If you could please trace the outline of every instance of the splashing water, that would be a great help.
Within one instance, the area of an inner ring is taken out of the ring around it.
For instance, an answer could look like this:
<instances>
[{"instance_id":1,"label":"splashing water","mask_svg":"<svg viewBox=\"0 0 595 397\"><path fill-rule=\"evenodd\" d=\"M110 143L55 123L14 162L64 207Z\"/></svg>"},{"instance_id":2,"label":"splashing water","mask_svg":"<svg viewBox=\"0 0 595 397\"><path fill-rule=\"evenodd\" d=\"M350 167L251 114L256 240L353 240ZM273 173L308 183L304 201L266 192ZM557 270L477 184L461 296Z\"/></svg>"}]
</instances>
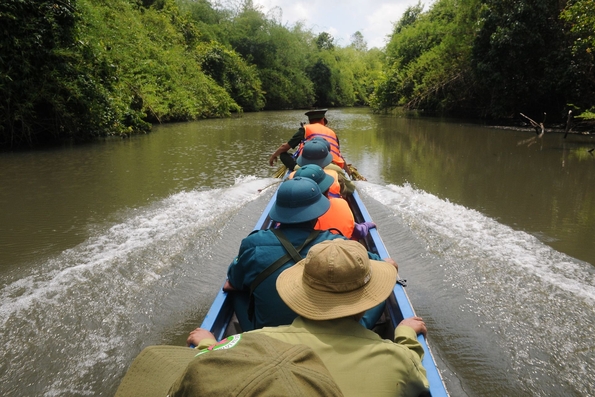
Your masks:
<instances>
[{"instance_id":1,"label":"splashing water","mask_svg":"<svg viewBox=\"0 0 595 397\"><path fill-rule=\"evenodd\" d=\"M258 191L272 184L274 180L242 177L230 188L179 193L145 208L136 208L125 212L121 222L103 230L99 230L85 242L24 272L12 274L0 290L0 337L3 342L0 370L0 395L36 395L57 396L80 395L114 395L117 380L143 345L160 342L160 333L168 328L162 324L179 321L186 307L195 306L201 282L212 289L212 283L221 283L222 274L214 280L209 276L214 243L220 236L223 225L246 204L262 196Z\"/></svg>"},{"instance_id":2,"label":"splashing water","mask_svg":"<svg viewBox=\"0 0 595 397\"><path fill-rule=\"evenodd\" d=\"M513 229L479 213L406 185L402 186L380 186L361 182L358 187L361 192L383 204L397 220L403 223L424 246L427 254L437 259L444 268L444 284L451 289L450 294L465 297L458 310L469 313L464 319L476 327L487 329L489 351L499 358L507 357L506 376L518 382L520 390L536 395L595 395L595 346L592 341L595 323L595 271L591 264L577 260L554 250L530 234Z\"/></svg>"}]
</instances>

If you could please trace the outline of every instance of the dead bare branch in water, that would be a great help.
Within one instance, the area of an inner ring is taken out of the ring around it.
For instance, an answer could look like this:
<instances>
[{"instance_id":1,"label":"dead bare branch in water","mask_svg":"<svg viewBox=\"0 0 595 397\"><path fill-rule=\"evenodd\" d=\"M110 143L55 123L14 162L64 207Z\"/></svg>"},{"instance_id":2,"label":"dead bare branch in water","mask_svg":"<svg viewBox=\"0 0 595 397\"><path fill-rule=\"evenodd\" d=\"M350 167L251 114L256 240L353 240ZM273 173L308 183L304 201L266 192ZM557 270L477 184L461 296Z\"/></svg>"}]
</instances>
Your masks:
<instances>
[{"instance_id":1,"label":"dead bare branch in water","mask_svg":"<svg viewBox=\"0 0 595 397\"><path fill-rule=\"evenodd\" d=\"M535 130L537 135L531 138L517 142L517 147L526 143L528 147L537 142L537 138L541 138L544 134L545 130L544 124L546 119L547 113L544 112L543 115L544 115L542 123L538 123L522 113L519 114L528 120Z\"/></svg>"},{"instance_id":2,"label":"dead bare branch in water","mask_svg":"<svg viewBox=\"0 0 595 397\"><path fill-rule=\"evenodd\" d=\"M544 117L542 122L538 123L522 113L520 113L520 115L528 120L535 130L538 138L542 137L545 131L544 125L547 114L544 111Z\"/></svg>"}]
</instances>

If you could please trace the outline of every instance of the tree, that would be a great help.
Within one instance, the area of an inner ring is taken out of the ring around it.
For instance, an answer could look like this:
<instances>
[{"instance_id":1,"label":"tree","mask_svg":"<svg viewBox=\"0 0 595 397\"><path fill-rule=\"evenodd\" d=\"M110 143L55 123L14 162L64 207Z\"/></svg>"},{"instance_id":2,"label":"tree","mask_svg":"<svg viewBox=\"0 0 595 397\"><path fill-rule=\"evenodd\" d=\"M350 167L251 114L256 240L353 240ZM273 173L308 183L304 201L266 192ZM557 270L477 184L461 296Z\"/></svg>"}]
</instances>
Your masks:
<instances>
[{"instance_id":1,"label":"tree","mask_svg":"<svg viewBox=\"0 0 595 397\"><path fill-rule=\"evenodd\" d=\"M408 108L424 109L434 111L453 111L467 108L469 101L469 91L472 84L468 65L471 45L473 38L473 31L477 21L474 15L478 0L442 0L435 3L427 13L421 13L422 7L419 3L409 8L399 22L395 24L394 32L387 46L385 72L378 80L370 102L376 111L388 109L403 104Z\"/></svg>"},{"instance_id":2,"label":"tree","mask_svg":"<svg viewBox=\"0 0 595 397\"><path fill-rule=\"evenodd\" d=\"M481 89L478 93L483 109L482 114L502 117L517 115L521 112L540 114L544 111L555 116L564 106L564 86L568 83L565 78L566 74L566 64L569 54L564 43L563 30L557 18L560 12L558 0L483 0L480 17L482 22L473 47L472 66Z\"/></svg>"},{"instance_id":3,"label":"tree","mask_svg":"<svg viewBox=\"0 0 595 397\"><path fill-rule=\"evenodd\" d=\"M357 50L360 51L367 51L367 43L364 39L363 35L360 31L356 31L351 37L351 46Z\"/></svg>"},{"instance_id":4,"label":"tree","mask_svg":"<svg viewBox=\"0 0 595 397\"><path fill-rule=\"evenodd\" d=\"M102 129L114 121L109 105L109 96L100 83L113 76L109 66L97 59L79 39L77 26L80 16L74 1L5 0L0 3L0 24L5 33L0 40L0 147L32 146L38 144L69 139L86 140L98 135Z\"/></svg>"},{"instance_id":5,"label":"tree","mask_svg":"<svg viewBox=\"0 0 595 397\"><path fill-rule=\"evenodd\" d=\"M326 50L330 51L334 49L335 48L333 36L326 32L321 32L316 39L316 45L319 50Z\"/></svg>"},{"instance_id":6,"label":"tree","mask_svg":"<svg viewBox=\"0 0 595 397\"><path fill-rule=\"evenodd\" d=\"M245 61L234 51L226 48L222 45L216 42L212 42L197 46L198 57L198 61L203 72L215 80L221 87L225 89L238 104L246 111L254 111L261 110L264 106L264 93L261 88L261 82L258 76L258 71L254 65L247 65Z\"/></svg>"},{"instance_id":7,"label":"tree","mask_svg":"<svg viewBox=\"0 0 595 397\"><path fill-rule=\"evenodd\" d=\"M303 37L304 33L299 25L292 31L274 21L267 19L266 15L257 9L246 7L231 20L226 22L224 41L229 43L231 47L241 55L247 62L256 66L265 96L267 109L281 109L299 107L310 107L313 101L313 85L306 75L307 55L310 49Z\"/></svg>"},{"instance_id":8,"label":"tree","mask_svg":"<svg viewBox=\"0 0 595 397\"><path fill-rule=\"evenodd\" d=\"M573 107L578 107L579 113L582 112L585 117L595 118L595 2L588 0L579 0L569 3L567 7L561 14L561 19L566 22L568 31L568 37L571 43L571 65L574 78L576 83L571 90L571 94L569 100Z\"/></svg>"}]
</instances>

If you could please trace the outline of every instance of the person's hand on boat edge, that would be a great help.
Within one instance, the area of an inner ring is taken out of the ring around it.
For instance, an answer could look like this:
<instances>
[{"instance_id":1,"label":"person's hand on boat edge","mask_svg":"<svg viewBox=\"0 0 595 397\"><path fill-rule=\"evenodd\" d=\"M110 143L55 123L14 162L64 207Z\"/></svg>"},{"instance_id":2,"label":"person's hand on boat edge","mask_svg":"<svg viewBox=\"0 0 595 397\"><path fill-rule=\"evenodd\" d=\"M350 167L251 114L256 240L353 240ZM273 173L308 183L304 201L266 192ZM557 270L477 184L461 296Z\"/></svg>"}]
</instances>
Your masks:
<instances>
[{"instance_id":1,"label":"person's hand on boat edge","mask_svg":"<svg viewBox=\"0 0 595 397\"><path fill-rule=\"evenodd\" d=\"M238 290L232 285L231 285L228 279L226 279L224 284L222 288L222 290L226 292L234 291Z\"/></svg>"},{"instance_id":2,"label":"person's hand on boat edge","mask_svg":"<svg viewBox=\"0 0 595 397\"><path fill-rule=\"evenodd\" d=\"M425 338L426 336L427 338L427 329L425 323L422 319L423 318L419 317L415 316L416 317L411 317L403 320L397 325L400 326L407 326L411 328L413 328L417 335L422 334L423 334Z\"/></svg>"},{"instance_id":3,"label":"person's hand on boat edge","mask_svg":"<svg viewBox=\"0 0 595 397\"><path fill-rule=\"evenodd\" d=\"M392 265L397 269L397 273L399 269L398 270L398 265L393 259L389 257L390 258L385 258L384 261L391 264Z\"/></svg>"},{"instance_id":4,"label":"person's hand on boat edge","mask_svg":"<svg viewBox=\"0 0 595 397\"><path fill-rule=\"evenodd\" d=\"M204 329L200 328L196 328L195 330L191 331L188 337L186 342L188 347L192 347L199 346L200 342L206 339L213 340L216 344L216 339L213 333Z\"/></svg>"}]
</instances>

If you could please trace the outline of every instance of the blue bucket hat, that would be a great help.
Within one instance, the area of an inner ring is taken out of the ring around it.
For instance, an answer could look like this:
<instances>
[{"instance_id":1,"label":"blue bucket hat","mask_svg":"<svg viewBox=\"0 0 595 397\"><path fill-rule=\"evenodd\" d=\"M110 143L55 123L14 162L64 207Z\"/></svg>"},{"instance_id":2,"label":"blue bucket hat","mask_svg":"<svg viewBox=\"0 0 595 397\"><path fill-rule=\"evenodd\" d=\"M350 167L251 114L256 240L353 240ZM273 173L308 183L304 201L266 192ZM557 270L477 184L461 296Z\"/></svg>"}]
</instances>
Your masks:
<instances>
[{"instance_id":1,"label":"blue bucket hat","mask_svg":"<svg viewBox=\"0 0 595 397\"><path fill-rule=\"evenodd\" d=\"M329 189L334 182L334 178L326 173L321 167L315 164L308 164L298 169L295 173L293 177L302 177L311 179L315 181L318 185L320 189L323 193Z\"/></svg>"},{"instance_id":2,"label":"blue bucket hat","mask_svg":"<svg viewBox=\"0 0 595 397\"><path fill-rule=\"evenodd\" d=\"M332 155L327 147L327 145L319 140L314 139L309 141L305 142L301 153L297 160L297 164L301 166L309 164L315 164L323 168L332 162Z\"/></svg>"},{"instance_id":3,"label":"blue bucket hat","mask_svg":"<svg viewBox=\"0 0 595 397\"><path fill-rule=\"evenodd\" d=\"M312 141L318 141L324 144L327 148L330 153L331 149L331 146L329 142L329 141L322 137L315 137L309 140Z\"/></svg>"},{"instance_id":4,"label":"blue bucket hat","mask_svg":"<svg viewBox=\"0 0 595 397\"><path fill-rule=\"evenodd\" d=\"M323 196L317 183L308 178L296 177L295 178L284 181L280 186L277 192L276 200L270 211L270 217L275 221L286 224L293 224L300 223L316 219L328 211L330 204L329 200Z\"/></svg>"}]
</instances>

